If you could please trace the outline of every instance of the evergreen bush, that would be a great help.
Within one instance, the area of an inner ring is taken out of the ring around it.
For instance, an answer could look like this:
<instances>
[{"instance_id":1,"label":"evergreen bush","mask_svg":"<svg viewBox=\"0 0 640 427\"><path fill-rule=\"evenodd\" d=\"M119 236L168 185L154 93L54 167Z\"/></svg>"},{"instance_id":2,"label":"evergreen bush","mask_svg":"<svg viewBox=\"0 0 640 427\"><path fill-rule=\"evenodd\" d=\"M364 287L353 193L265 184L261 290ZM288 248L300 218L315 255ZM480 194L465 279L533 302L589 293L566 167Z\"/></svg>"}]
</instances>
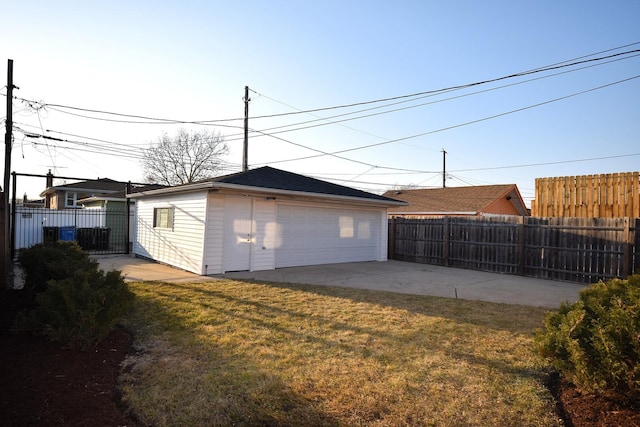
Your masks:
<instances>
[{"instance_id":1,"label":"evergreen bush","mask_svg":"<svg viewBox=\"0 0 640 427\"><path fill-rule=\"evenodd\" d=\"M591 392L603 392L610 391L630 397L640 396L640 275L634 275L624 280L616 279L592 285L581 291L579 301L572 304L563 303L558 311L547 313L544 320L544 329L537 331L535 341L538 352L549 360L556 369L567 379L583 390Z\"/></svg>"},{"instance_id":2,"label":"evergreen bush","mask_svg":"<svg viewBox=\"0 0 640 427\"><path fill-rule=\"evenodd\" d=\"M70 348L85 350L94 345L108 334L119 320L132 306L134 295L128 288L120 272L115 270L107 272L98 269L97 261L92 260L73 242L57 242L36 245L20 252L19 259L25 271L25 282L35 294L35 307L18 318L15 326L16 330L41 334Z\"/></svg>"},{"instance_id":3,"label":"evergreen bush","mask_svg":"<svg viewBox=\"0 0 640 427\"><path fill-rule=\"evenodd\" d=\"M82 350L90 348L106 336L117 323L118 319L129 311L132 305L134 295L130 292L119 271L104 272L96 269L77 270L68 278L50 281L46 290L36 296L36 307L24 316L22 326L32 332L41 334L54 341L60 342L65 347Z\"/></svg>"},{"instance_id":4,"label":"evergreen bush","mask_svg":"<svg viewBox=\"0 0 640 427\"><path fill-rule=\"evenodd\" d=\"M97 261L93 260L73 241L59 241L38 244L19 251L17 259L25 273L25 290L31 294L35 294L46 290L48 281L53 280L59 280L69 277L73 271L77 270L92 269L97 269L98 265Z\"/></svg>"}]
</instances>

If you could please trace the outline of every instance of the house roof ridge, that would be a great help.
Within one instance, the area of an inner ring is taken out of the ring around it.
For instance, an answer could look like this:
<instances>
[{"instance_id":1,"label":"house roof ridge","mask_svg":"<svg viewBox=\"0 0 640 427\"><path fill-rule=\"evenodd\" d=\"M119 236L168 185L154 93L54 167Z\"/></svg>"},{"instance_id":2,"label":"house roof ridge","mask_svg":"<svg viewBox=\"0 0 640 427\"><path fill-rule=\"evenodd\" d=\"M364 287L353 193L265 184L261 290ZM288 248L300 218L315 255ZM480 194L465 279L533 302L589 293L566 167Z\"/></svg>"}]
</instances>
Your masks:
<instances>
[{"instance_id":1,"label":"house roof ridge","mask_svg":"<svg viewBox=\"0 0 640 427\"><path fill-rule=\"evenodd\" d=\"M316 195L365 200L403 205L404 202L388 197L341 185L268 166L262 167L206 179L197 182L170 187L164 191L188 191L206 188L209 184L213 189L216 185L240 188L251 188L270 191Z\"/></svg>"}]
</instances>

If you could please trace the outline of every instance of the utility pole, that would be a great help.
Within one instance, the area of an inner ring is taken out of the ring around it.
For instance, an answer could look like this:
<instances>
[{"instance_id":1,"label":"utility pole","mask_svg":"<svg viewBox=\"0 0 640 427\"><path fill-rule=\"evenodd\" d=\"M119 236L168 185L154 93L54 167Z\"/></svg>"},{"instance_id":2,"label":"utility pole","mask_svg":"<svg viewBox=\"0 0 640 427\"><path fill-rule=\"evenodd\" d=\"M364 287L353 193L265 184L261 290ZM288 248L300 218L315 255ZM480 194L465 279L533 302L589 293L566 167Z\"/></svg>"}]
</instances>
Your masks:
<instances>
[{"instance_id":1,"label":"utility pole","mask_svg":"<svg viewBox=\"0 0 640 427\"><path fill-rule=\"evenodd\" d=\"M12 111L13 91L14 87L13 82L13 60L8 58L7 77L6 116L5 147L4 182L3 188L4 204L4 246L3 267L5 286L9 287L10 270L11 260L10 237L9 192L12 143Z\"/></svg>"},{"instance_id":2,"label":"utility pole","mask_svg":"<svg viewBox=\"0 0 640 427\"><path fill-rule=\"evenodd\" d=\"M442 187L445 188L446 186L446 156L447 152L446 152L443 147L442 151L443 155L443 162L442 181Z\"/></svg>"},{"instance_id":3,"label":"utility pole","mask_svg":"<svg viewBox=\"0 0 640 427\"><path fill-rule=\"evenodd\" d=\"M250 100L249 95L249 87L245 85L245 94L243 100L245 104L244 113L244 137L243 152L243 156L242 171L248 171L248 125L249 103Z\"/></svg>"}]
</instances>

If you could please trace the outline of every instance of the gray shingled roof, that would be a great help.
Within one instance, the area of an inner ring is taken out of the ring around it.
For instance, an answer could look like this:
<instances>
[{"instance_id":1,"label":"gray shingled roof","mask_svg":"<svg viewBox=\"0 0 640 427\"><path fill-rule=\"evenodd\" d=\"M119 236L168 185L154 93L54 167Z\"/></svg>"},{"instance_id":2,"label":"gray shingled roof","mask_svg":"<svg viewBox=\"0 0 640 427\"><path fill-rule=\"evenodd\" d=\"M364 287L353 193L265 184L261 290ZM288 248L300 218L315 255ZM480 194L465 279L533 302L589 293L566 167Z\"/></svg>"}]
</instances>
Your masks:
<instances>
[{"instance_id":1,"label":"gray shingled roof","mask_svg":"<svg viewBox=\"0 0 640 427\"><path fill-rule=\"evenodd\" d=\"M392 202L398 202L398 200L344 186L282 170L277 169L267 166L241 172L205 180L206 181L270 189L322 194L340 196L353 197L374 200Z\"/></svg>"}]
</instances>

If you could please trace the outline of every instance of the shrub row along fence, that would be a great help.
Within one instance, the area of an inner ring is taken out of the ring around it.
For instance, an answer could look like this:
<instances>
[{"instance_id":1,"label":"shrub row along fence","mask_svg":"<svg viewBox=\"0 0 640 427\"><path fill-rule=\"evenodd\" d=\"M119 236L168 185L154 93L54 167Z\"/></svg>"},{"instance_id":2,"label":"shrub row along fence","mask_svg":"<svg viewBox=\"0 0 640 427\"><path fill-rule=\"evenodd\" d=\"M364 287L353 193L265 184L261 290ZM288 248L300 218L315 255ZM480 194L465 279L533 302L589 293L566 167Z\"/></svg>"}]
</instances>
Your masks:
<instances>
[{"instance_id":1,"label":"shrub row along fence","mask_svg":"<svg viewBox=\"0 0 640 427\"><path fill-rule=\"evenodd\" d=\"M591 283L616 277L623 278L640 271L640 219L630 218L551 218L504 216L485 217L451 217L420 219L393 218L389 220L389 259L521 275L532 277L586 283Z\"/></svg>"}]
</instances>

